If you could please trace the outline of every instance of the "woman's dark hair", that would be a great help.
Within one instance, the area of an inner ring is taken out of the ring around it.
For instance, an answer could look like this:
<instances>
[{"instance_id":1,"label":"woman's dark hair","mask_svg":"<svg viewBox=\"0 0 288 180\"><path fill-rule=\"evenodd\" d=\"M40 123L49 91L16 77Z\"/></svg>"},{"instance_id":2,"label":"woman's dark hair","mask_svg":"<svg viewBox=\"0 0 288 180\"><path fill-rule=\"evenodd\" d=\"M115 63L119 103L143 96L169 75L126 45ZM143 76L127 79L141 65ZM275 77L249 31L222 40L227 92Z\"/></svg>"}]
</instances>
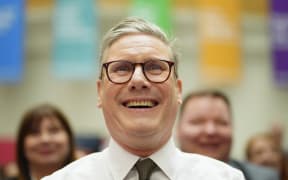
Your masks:
<instances>
[{"instance_id":1,"label":"woman's dark hair","mask_svg":"<svg viewBox=\"0 0 288 180\"><path fill-rule=\"evenodd\" d=\"M19 171L19 175L21 180L31 180L29 167L29 163L26 157L24 148L24 144L25 138L35 130L39 129L43 119L46 118L56 118L60 123L63 127L68 136L69 144L69 152L67 157L63 165L64 166L69 163L73 161L75 159L74 150L74 136L71 128L65 115L56 107L52 105L48 104L41 104L31 109L25 113L21 120L21 121L20 125L18 129L17 140L17 145L16 156L17 164Z\"/></svg>"}]
</instances>

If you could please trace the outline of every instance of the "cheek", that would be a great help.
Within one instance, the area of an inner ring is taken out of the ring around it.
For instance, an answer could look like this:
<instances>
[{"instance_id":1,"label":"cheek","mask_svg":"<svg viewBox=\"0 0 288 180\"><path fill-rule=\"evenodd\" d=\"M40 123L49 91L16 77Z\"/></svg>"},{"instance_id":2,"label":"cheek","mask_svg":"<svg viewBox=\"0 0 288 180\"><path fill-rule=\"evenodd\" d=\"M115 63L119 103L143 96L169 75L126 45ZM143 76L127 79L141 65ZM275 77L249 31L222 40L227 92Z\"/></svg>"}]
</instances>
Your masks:
<instances>
[{"instance_id":1,"label":"cheek","mask_svg":"<svg viewBox=\"0 0 288 180\"><path fill-rule=\"evenodd\" d=\"M232 141L232 131L231 130L227 130L223 133L225 134L223 135L225 138L226 139L229 141Z\"/></svg>"},{"instance_id":2,"label":"cheek","mask_svg":"<svg viewBox=\"0 0 288 180\"><path fill-rule=\"evenodd\" d=\"M198 137L201 133L200 129L198 128L193 127L195 126L185 125L186 124L182 125L182 132L183 136L190 139L194 139Z\"/></svg>"},{"instance_id":3,"label":"cheek","mask_svg":"<svg viewBox=\"0 0 288 180\"><path fill-rule=\"evenodd\" d=\"M37 147L37 139L32 137L26 137L24 140L24 146L23 144L24 151L24 155L28 160L29 162L32 157L32 160L34 156L33 156L35 152L34 151L35 147Z\"/></svg>"},{"instance_id":4,"label":"cheek","mask_svg":"<svg viewBox=\"0 0 288 180\"><path fill-rule=\"evenodd\" d=\"M34 147L37 143L37 139L32 137L29 137L29 136L25 138L24 143L24 150L26 151Z\"/></svg>"},{"instance_id":5,"label":"cheek","mask_svg":"<svg viewBox=\"0 0 288 180\"><path fill-rule=\"evenodd\" d=\"M108 87L108 86L104 88L101 94L100 100L101 98L101 105L104 106L110 107L114 104L112 102L118 97L121 91L119 88L114 86L115 87Z\"/></svg>"},{"instance_id":6,"label":"cheek","mask_svg":"<svg viewBox=\"0 0 288 180\"><path fill-rule=\"evenodd\" d=\"M57 143L62 145L63 146L67 146L68 148L69 144L69 138L68 134L64 133L66 132L62 132L57 134L56 134L54 138Z\"/></svg>"},{"instance_id":7,"label":"cheek","mask_svg":"<svg viewBox=\"0 0 288 180\"><path fill-rule=\"evenodd\" d=\"M167 99L171 102L168 103L170 103L174 101L178 101L178 92L175 84L175 80L172 79L168 79L167 81L161 84L157 84L157 87L160 92L162 92L162 94L166 97L170 97L165 99Z\"/></svg>"}]
</instances>

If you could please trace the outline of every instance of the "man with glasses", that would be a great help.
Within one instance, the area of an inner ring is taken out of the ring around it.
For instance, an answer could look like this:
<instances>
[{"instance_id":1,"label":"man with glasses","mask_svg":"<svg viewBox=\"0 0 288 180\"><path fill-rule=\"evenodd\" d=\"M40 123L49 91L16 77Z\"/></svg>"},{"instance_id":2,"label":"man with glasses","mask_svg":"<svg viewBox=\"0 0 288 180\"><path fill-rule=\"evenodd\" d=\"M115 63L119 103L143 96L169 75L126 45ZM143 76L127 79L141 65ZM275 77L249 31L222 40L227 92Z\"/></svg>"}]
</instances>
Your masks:
<instances>
[{"instance_id":1,"label":"man with glasses","mask_svg":"<svg viewBox=\"0 0 288 180\"><path fill-rule=\"evenodd\" d=\"M105 35L100 56L102 66L100 78L97 83L98 97L98 106L102 109L107 127L111 135L111 139L108 147L102 152L89 155L77 161L48 177L44 180L58 179L77 180L81 179L90 180L100 179L105 180L186 180L192 179L199 180L243 180L244 178L241 172L230 167L222 162L198 155L180 152L176 147L171 137L173 126L175 121L178 108L181 103L181 94L182 84L177 75L177 56L165 34L155 25L138 18L127 18L115 26Z\"/></svg>"}]
</instances>

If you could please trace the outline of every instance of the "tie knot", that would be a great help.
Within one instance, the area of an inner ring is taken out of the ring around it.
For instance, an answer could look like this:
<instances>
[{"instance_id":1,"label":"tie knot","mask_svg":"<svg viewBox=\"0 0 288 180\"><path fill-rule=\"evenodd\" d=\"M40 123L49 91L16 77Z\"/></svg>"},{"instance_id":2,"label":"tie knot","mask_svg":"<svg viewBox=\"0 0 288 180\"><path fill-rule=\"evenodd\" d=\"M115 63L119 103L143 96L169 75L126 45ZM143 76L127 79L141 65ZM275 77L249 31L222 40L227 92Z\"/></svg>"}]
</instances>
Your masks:
<instances>
[{"instance_id":1,"label":"tie knot","mask_svg":"<svg viewBox=\"0 0 288 180\"><path fill-rule=\"evenodd\" d=\"M156 164L149 158L142 160L138 160L136 164L137 165L135 165L139 175L139 180L149 180L150 177L154 168L156 167Z\"/></svg>"}]
</instances>

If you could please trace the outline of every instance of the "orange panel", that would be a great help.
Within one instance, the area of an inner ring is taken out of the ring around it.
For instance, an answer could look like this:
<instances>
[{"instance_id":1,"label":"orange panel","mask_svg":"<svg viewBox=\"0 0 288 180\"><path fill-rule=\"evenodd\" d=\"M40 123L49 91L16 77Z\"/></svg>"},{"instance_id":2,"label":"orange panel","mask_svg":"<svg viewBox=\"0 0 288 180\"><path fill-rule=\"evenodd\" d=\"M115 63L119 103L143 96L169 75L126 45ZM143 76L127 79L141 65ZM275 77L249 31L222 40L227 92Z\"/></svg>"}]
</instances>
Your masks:
<instances>
[{"instance_id":1,"label":"orange panel","mask_svg":"<svg viewBox=\"0 0 288 180\"><path fill-rule=\"evenodd\" d=\"M51 8L54 3L54 0L26 0L27 7L30 8Z\"/></svg>"},{"instance_id":2,"label":"orange panel","mask_svg":"<svg viewBox=\"0 0 288 180\"><path fill-rule=\"evenodd\" d=\"M200 57L201 65L200 69L201 75L205 83L222 84L230 84L238 81L240 77L241 71L240 48L240 15L241 9L240 0L216 0L199 0L199 21L200 49Z\"/></svg>"}]
</instances>

